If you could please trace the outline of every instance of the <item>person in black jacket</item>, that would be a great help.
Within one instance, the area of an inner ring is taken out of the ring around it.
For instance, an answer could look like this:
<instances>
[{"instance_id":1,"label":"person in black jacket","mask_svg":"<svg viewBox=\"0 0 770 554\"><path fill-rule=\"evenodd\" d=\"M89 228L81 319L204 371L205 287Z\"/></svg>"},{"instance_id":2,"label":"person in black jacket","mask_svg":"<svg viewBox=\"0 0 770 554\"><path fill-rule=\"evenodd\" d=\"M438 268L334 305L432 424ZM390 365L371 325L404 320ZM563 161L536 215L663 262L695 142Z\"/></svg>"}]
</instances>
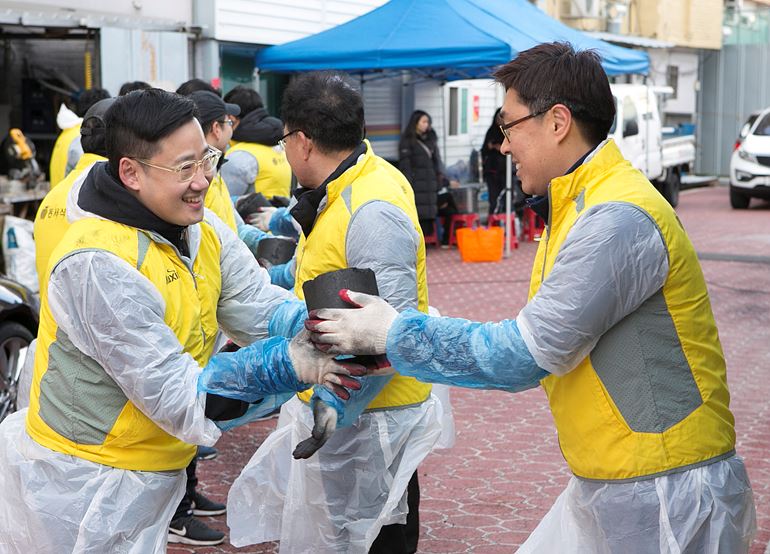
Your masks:
<instances>
[{"instance_id":1,"label":"person in black jacket","mask_svg":"<svg viewBox=\"0 0 770 554\"><path fill-rule=\"evenodd\" d=\"M489 202L489 215L503 213L505 209L505 198L504 193L506 182L506 156L500 153L500 149L504 139L500 126L499 115L501 108L497 108L492 123L486 133L481 151L483 179L487 183ZM524 195L519 181L516 177L516 170L515 165L512 169L512 204L519 216L523 205Z\"/></svg>"},{"instance_id":2,"label":"person in black jacket","mask_svg":"<svg viewBox=\"0 0 770 554\"><path fill-rule=\"evenodd\" d=\"M414 189L416 206L419 220L424 235L429 235L433 233L435 223L438 210L438 193L442 171L442 163L438 149L437 135L432 128L430 115L423 111L417 110L412 113L409 122L402 133L399 145L399 168L409 181Z\"/></svg>"}]
</instances>

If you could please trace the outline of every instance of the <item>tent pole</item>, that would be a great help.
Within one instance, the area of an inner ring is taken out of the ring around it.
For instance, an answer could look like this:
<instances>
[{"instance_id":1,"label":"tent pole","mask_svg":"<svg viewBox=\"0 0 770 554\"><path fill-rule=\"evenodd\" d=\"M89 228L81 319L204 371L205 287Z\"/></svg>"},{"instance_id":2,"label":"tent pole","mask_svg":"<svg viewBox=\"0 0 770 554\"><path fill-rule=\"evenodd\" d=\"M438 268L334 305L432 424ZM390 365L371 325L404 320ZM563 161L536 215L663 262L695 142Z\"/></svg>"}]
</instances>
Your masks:
<instances>
[{"instance_id":1,"label":"tent pole","mask_svg":"<svg viewBox=\"0 0 770 554\"><path fill-rule=\"evenodd\" d=\"M511 222L511 214L512 208L511 203L512 181L512 160L511 155L509 152L506 156L506 195L505 193L506 205L505 232L505 257L507 258L511 256L511 233L516 231L510 227L512 227Z\"/></svg>"},{"instance_id":2,"label":"tent pole","mask_svg":"<svg viewBox=\"0 0 770 554\"><path fill-rule=\"evenodd\" d=\"M446 168L447 160L447 123L452 114L449 114L449 118L446 113L445 88L446 81L442 81L440 84L441 97L442 113L442 118L443 156L443 160L441 160Z\"/></svg>"}]
</instances>

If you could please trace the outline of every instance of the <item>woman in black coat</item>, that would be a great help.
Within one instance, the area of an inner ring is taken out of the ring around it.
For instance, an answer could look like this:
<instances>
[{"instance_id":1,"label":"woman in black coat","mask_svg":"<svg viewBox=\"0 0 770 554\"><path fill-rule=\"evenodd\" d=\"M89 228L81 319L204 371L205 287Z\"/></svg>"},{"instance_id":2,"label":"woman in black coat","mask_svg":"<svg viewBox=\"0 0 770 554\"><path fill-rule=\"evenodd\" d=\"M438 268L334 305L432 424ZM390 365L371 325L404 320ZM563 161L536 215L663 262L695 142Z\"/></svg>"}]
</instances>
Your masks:
<instances>
[{"instance_id":1,"label":"woman in black coat","mask_svg":"<svg viewBox=\"0 0 770 554\"><path fill-rule=\"evenodd\" d=\"M399 145L399 168L409 181L414 189L416 206L420 224L425 235L429 235L433 233L438 208L437 204L438 192L442 176L442 162L438 151L437 136L431 125L431 118L425 111L417 110L412 113L408 124L402 134Z\"/></svg>"}]
</instances>

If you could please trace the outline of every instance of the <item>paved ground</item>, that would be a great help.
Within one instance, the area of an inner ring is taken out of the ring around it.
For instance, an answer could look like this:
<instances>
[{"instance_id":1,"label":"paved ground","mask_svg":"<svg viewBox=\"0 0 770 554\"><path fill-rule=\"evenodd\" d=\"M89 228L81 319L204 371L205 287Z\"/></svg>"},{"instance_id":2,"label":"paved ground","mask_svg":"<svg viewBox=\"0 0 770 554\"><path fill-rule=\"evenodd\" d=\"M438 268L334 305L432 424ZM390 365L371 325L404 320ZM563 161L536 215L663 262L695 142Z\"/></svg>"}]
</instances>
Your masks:
<instances>
[{"instance_id":1,"label":"paved ground","mask_svg":"<svg viewBox=\"0 0 770 554\"><path fill-rule=\"evenodd\" d=\"M485 554L513 552L529 534L563 488L569 474L558 448L555 433L542 390L533 390L518 395L452 389L458 435L456 445L451 451L432 454L419 470L422 489L420 552ZM678 213L703 259L703 266L728 363L730 384L738 434L738 451L745 457L755 492L759 530L752 554L763 554L770 537L770 337L770 204L757 202L749 211L731 211L726 187L691 190L682 194ZM432 250L429 255L430 301L446 315L493 321L516 315L524 303L535 244L524 244L511 258L497 264L461 264L457 251ZM274 421L260 422L230 434L219 442L220 458L199 464L205 494L224 500L228 487L264 437L276 425ZM276 552L274 544L238 549L229 546L195 549L202 553L225 552ZM211 517L206 521L224 530L224 519ZM189 550L176 547L169 552L180 553ZM728 255L733 261L721 260Z\"/></svg>"}]
</instances>

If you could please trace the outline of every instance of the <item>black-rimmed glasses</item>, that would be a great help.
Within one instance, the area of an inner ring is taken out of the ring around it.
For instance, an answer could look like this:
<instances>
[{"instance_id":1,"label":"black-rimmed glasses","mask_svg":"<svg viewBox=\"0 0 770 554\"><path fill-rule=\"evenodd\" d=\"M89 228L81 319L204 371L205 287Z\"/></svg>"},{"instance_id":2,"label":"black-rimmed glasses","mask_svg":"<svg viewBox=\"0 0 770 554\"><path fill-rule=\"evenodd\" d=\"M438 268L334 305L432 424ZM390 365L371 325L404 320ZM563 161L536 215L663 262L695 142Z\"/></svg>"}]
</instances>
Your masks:
<instances>
[{"instance_id":1,"label":"black-rimmed glasses","mask_svg":"<svg viewBox=\"0 0 770 554\"><path fill-rule=\"evenodd\" d=\"M500 122L499 127L505 138L510 142L509 129L532 118L542 115L547 112L550 108L546 109L538 112L536 112L515 120L509 123L503 123L501 119Z\"/></svg>"},{"instance_id":2,"label":"black-rimmed glasses","mask_svg":"<svg viewBox=\"0 0 770 554\"><path fill-rule=\"evenodd\" d=\"M295 129L283 135L278 141L278 145L279 144L281 148L285 150L286 145L285 143L285 139L286 139L290 136L301 131L301 129Z\"/></svg>"}]
</instances>

